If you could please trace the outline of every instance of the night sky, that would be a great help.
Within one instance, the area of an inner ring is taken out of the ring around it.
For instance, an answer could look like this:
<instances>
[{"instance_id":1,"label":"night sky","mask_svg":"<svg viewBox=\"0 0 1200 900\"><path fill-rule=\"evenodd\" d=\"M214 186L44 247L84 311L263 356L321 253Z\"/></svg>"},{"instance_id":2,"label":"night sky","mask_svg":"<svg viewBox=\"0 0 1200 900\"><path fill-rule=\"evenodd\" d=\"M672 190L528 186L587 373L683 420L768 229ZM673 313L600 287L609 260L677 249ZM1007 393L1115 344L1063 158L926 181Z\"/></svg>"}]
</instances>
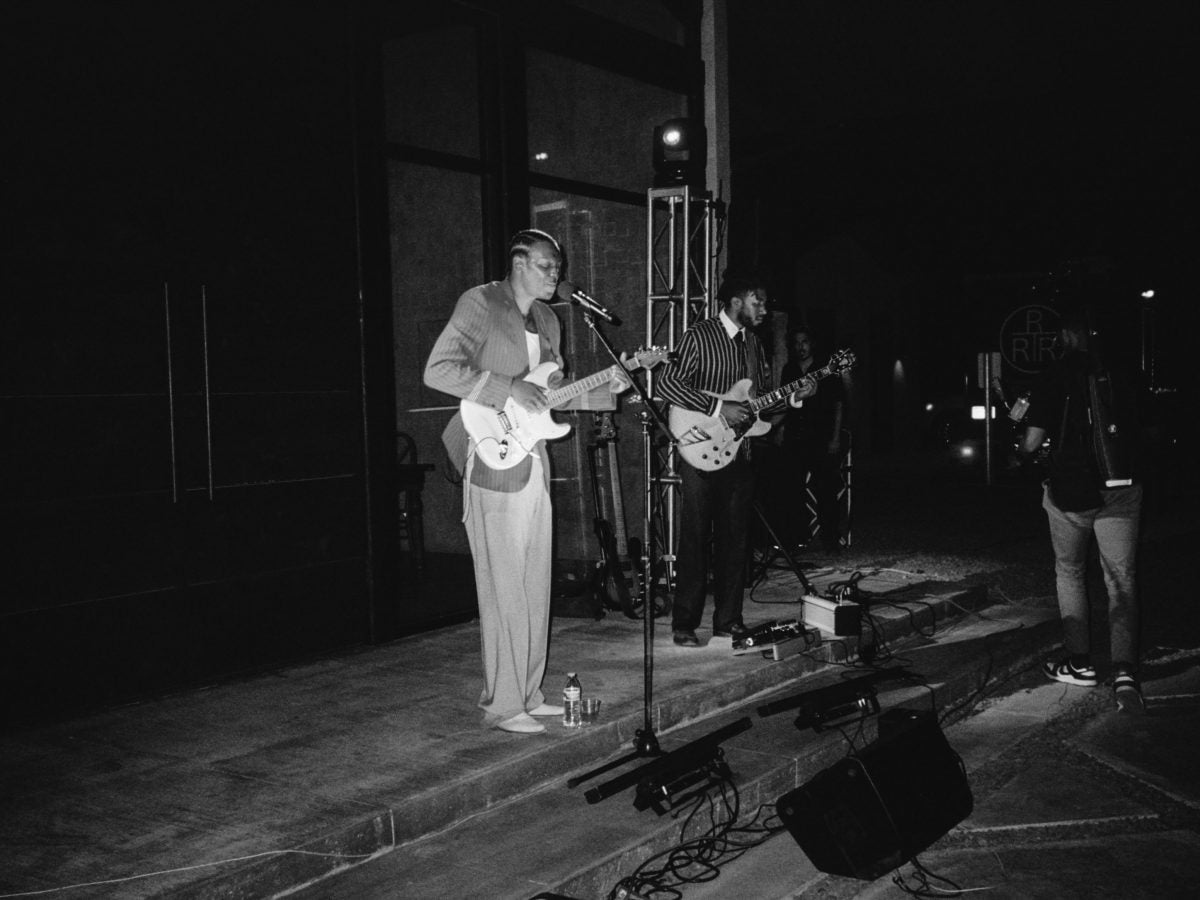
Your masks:
<instances>
[{"instance_id":1,"label":"night sky","mask_svg":"<svg viewBox=\"0 0 1200 900\"><path fill-rule=\"evenodd\" d=\"M1195 89L1200 57L1191 4L1048 2L848 2L844 0L739 0L729 3L735 197L729 219L741 218L740 238L731 236L731 250L774 272L790 272L791 260L838 236L852 236L884 270L927 286L927 302L934 314L954 308L966 278L1007 273L1063 273L1077 260L1104 260L1121 286L1152 286L1178 334L1194 325L1194 258L1197 233L1198 166ZM744 227L752 215L762 226Z\"/></svg>"}]
</instances>

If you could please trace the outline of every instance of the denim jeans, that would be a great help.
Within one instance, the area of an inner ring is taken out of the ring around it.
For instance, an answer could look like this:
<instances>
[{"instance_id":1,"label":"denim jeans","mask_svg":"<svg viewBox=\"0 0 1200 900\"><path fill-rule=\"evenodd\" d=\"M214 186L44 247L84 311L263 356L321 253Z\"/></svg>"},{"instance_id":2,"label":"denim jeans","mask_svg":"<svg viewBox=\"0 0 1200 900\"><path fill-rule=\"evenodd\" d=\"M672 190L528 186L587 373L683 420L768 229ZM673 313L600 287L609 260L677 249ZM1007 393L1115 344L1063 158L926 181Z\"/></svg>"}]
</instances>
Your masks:
<instances>
[{"instance_id":1,"label":"denim jeans","mask_svg":"<svg viewBox=\"0 0 1200 900\"><path fill-rule=\"evenodd\" d=\"M1142 503L1142 487L1134 486L1102 491L1102 505L1095 509L1078 512L1063 511L1053 503L1047 486L1042 507L1046 510L1055 558L1057 596L1063 625L1066 650L1073 655L1090 654L1089 609L1086 586L1086 569L1091 536L1095 536L1108 597L1108 612L1112 663L1135 666L1138 659L1138 602L1136 586L1136 553Z\"/></svg>"}]
</instances>

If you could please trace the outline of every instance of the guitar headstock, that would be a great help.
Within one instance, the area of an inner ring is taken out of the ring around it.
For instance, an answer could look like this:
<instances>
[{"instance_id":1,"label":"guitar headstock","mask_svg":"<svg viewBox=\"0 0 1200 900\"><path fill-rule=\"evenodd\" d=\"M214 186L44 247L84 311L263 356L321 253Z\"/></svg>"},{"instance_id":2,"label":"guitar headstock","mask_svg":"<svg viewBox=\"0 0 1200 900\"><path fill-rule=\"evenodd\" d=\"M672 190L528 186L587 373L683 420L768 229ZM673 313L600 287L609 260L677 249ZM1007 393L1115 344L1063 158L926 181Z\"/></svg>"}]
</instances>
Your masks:
<instances>
[{"instance_id":1,"label":"guitar headstock","mask_svg":"<svg viewBox=\"0 0 1200 900\"><path fill-rule=\"evenodd\" d=\"M856 363L856 358L853 352L848 349L843 349L837 351L832 355L828 364L828 368L831 374L839 373L853 367Z\"/></svg>"},{"instance_id":2,"label":"guitar headstock","mask_svg":"<svg viewBox=\"0 0 1200 900\"><path fill-rule=\"evenodd\" d=\"M634 352L632 356L622 353L622 362L627 369L642 368L651 369L663 362L670 360L673 356L672 352L662 347L653 347L640 349Z\"/></svg>"}]
</instances>

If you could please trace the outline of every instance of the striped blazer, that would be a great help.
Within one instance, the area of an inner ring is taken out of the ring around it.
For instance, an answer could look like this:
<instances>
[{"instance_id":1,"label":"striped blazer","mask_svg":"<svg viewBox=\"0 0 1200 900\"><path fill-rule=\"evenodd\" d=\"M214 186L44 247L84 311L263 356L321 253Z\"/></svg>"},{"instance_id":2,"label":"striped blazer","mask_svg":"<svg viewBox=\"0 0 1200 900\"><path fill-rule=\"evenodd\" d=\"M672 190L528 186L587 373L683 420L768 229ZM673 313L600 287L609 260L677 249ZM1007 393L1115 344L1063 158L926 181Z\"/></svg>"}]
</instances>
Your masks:
<instances>
[{"instance_id":1,"label":"striped blazer","mask_svg":"<svg viewBox=\"0 0 1200 900\"><path fill-rule=\"evenodd\" d=\"M742 369L738 346L727 332L719 314L698 322L686 331L677 347L675 362L667 367L657 385L659 395L680 408L712 415L716 412L718 400L707 393L726 394L736 382L748 376ZM752 331L747 328L744 332L747 342L753 342L753 350L757 358L757 371L754 377L755 396L769 391L769 367L763 348Z\"/></svg>"}]
</instances>

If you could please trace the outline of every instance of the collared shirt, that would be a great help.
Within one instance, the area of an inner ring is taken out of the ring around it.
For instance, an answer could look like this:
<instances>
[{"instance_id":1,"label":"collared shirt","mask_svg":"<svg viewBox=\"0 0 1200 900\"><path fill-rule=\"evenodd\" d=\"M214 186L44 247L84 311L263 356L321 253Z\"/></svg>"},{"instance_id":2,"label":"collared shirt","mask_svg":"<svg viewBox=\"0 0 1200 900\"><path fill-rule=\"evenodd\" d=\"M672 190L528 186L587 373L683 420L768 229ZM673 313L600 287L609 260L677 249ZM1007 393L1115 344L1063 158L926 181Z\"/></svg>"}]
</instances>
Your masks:
<instances>
[{"instance_id":1,"label":"collared shirt","mask_svg":"<svg viewBox=\"0 0 1200 900\"><path fill-rule=\"evenodd\" d=\"M718 316L725 328L726 332L731 339L736 339L737 334L745 331L731 320L725 311L721 310Z\"/></svg>"}]
</instances>

